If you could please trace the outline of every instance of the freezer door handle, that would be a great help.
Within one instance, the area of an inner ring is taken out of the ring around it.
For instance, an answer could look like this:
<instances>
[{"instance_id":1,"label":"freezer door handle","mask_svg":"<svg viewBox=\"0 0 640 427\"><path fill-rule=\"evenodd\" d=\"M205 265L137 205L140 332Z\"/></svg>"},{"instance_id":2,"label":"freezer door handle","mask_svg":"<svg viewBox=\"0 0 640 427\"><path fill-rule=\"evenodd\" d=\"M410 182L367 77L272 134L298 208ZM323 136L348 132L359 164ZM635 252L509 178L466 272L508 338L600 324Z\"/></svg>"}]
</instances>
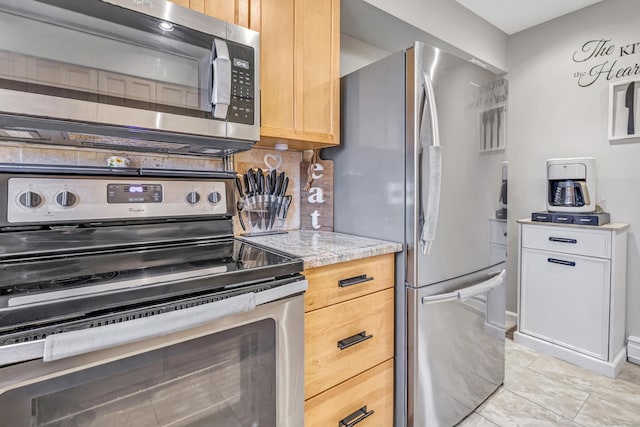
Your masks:
<instances>
[{"instance_id":1,"label":"freezer door handle","mask_svg":"<svg viewBox=\"0 0 640 427\"><path fill-rule=\"evenodd\" d=\"M502 270L495 274L490 278L478 284L452 292L443 294L425 297L422 298L422 304L431 304L455 301L465 301L476 296L486 293L501 285L504 281L506 270Z\"/></svg>"},{"instance_id":2,"label":"freezer door handle","mask_svg":"<svg viewBox=\"0 0 640 427\"><path fill-rule=\"evenodd\" d=\"M418 159L419 163L418 168L419 173L418 182L419 215L421 224L419 242L423 255L428 255L435 237L439 212L442 170L442 159L437 111L432 83L427 73L422 71L424 96L422 104L419 134L420 146ZM422 168L424 147L428 143L429 171L426 206L422 199L422 191L424 178ZM430 128L431 139L427 139L427 128ZM427 122L427 107L429 112L429 119Z\"/></svg>"}]
</instances>

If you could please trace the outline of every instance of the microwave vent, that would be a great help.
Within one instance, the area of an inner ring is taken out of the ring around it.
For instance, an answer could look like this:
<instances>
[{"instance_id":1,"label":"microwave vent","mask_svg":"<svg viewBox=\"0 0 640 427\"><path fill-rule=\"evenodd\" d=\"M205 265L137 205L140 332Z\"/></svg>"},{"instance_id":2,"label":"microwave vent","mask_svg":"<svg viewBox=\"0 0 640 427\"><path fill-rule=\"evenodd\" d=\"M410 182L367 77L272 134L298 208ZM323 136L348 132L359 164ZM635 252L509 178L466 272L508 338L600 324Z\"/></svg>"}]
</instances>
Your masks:
<instances>
[{"instance_id":1,"label":"microwave vent","mask_svg":"<svg viewBox=\"0 0 640 427\"><path fill-rule=\"evenodd\" d=\"M122 149L134 146L139 150L147 150L173 152L180 150L184 150L188 149L189 145L185 144L165 142L122 138L116 137L76 133L72 133L70 132L66 134L71 141L80 142L84 145L93 146L114 147Z\"/></svg>"}]
</instances>

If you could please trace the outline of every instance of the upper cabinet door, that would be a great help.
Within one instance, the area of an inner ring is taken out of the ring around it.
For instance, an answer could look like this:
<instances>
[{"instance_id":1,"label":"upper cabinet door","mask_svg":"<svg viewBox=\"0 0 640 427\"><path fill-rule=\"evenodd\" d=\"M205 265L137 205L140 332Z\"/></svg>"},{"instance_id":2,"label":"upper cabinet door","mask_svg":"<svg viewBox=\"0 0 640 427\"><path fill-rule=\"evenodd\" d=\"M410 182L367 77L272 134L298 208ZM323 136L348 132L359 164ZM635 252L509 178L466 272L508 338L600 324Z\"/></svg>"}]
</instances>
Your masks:
<instances>
[{"instance_id":1,"label":"upper cabinet door","mask_svg":"<svg viewBox=\"0 0 640 427\"><path fill-rule=\"evenodd\" d=\"M273 0L262 3L261 29L261 70L262 110L261 145L269 145L277 140L287 139L292 148L315 148L339 144L339 21L340 5L339 0Z\"/></svg>"},{"instance_id":2,"label":"upper cabinet door","mask_svg":"<svg viewBox=\"0 0 640 427\"><path fill-rule=\"evenodd\" d=\"M189 7L194 10L216 18L258 31L260 22L260 0L173 0L180 4Z\"/></svg>"}]
</instances>

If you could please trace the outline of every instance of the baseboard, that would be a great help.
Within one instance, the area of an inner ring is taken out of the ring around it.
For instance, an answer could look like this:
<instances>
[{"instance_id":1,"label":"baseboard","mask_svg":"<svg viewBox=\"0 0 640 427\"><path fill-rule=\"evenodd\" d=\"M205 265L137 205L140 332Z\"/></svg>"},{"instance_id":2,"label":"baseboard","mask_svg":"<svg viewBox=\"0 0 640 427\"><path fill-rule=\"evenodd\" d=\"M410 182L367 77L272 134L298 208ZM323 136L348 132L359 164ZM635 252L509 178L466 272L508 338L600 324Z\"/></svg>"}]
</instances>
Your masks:
<instances>
[{"instance_id":1,"label":"baseboard","mask_svg":"<svg viewBox=\"0 0 640 427\"><path fill-rule=\"evenodd\" d=\"M517 343L582 367L602 374L611 378L615 378L622 368L627 354L627 349L623 346L615 356L613 361L609 362L604 361L551 343L520 332L514 332L514 341Z\"/></svg>"},{"instance_id":2,"label":"baseboard","mask_svg":"<svg viewBox=\"0 0 640 427\"><path fill-rule=\"evenodd\" d=\"M506 311L505 315L507 323L508 322L510 322L514 324L517 324L517 313L509 311Z\"/></svg>"},{"instance_id":3,"label":"baseboard","mask_svg":"<svg viewBox=\"0 0 640 427\"><path fill-rule=\"evenodd\" d=\"M627 351L627 355L628 361L640 365L640 337L634 336L629 336L628 338Z\"/></svg>"}]
</instances>

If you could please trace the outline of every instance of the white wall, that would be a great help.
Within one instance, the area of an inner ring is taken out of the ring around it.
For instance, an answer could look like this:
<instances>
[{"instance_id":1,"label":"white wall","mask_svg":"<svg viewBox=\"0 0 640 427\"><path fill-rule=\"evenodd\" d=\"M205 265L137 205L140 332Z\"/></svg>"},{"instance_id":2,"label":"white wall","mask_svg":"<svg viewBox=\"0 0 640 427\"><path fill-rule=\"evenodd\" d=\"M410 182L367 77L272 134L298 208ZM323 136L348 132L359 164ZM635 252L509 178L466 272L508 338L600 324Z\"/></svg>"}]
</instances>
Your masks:
<instances>
[{"instance_id":1,"label":"white wall","mask_svg":"<svg viewBox=\"0 0 640 427\"><path fill-rule=\"evenodd\" d=\"M545 159L558 157L592 156L596 158L598 197L600 204L610 213L613 221L631 224L628 252L627 329L630 334L640 335L640 250L637 235L640 229L640 140L630 144L610 144L607 139L608 95L610 81L603 77L588 87L580 87L574 73L587 72L595 65L617 61L616 68L640 63L640 49L637 54L619 58L621 44L640 42L640 3L636 0L608 0L511 36L508 43L508 63L510 88L507 151L509 163L509 213L512 218L527 218L532 211L544 210L546 192ZM588 40L610 39L618 46L610 54L579 63L572 62L572 56ZM515 223L511 222L509 229L509 271L516 271L517 233ZM515 310L515 277L510 277L507 304L509 310Z\"/></svg>"},{"instance_id":2,"label":"white wall","mask_svg":"<svg viewBox=\"0 0 640 427\"><path fill-rule=\"evenodd\" d=\"M363 0L368 3L424 31L433 36L464 51L501 70L507 70L507 35L499 29L473 13L454 0Z\"/></svg>"},{"instance_id":3,"label":"white wall","mask_svg":"<svg viewBox=\"0 0 640 427\"><path fill-rule=\"evenodd\" d=\"M340 75L341 77L374 62L387 56L392 53L386 50L377 47L346 35L342 34L340 42Z\"/></svg>"}]
</instances>

